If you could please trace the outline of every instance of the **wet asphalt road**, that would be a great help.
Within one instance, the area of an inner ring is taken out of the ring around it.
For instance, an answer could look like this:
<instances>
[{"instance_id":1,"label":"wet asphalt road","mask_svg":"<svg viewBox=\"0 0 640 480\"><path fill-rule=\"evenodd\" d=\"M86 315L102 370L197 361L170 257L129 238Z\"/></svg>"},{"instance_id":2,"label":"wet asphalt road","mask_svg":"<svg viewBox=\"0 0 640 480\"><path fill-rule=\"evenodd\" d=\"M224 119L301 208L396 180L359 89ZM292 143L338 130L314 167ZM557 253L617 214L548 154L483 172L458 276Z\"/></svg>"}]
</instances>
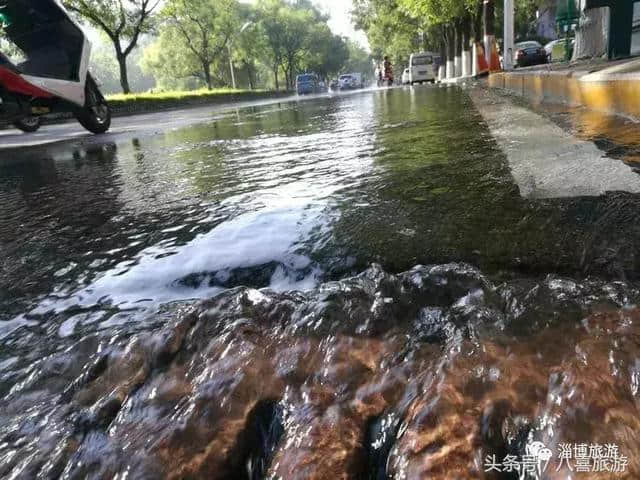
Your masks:
<instances>
[{"instance_id":1,"label":"wet asphalt road","mask_svg":"<svg viewBox=\"0 0 640 480\"><path fill-rule=\"evenodd\" d=\"M583 140L539 114L484 89L423 86L221 105L115 118L110 134L89 135L75 122L46 126L34 135L0 131L0 245L4 254L0 269L0 320L15 321L7 330L36 321L56 329L74 314L102 309L106 317L122 310L211 295L240 284L281 290L310 288L323 281L361 272L374 262L395 273L416 265L465 261L495 275L598 274L613 279L637 278L640 246L640 177L617 148L615 158L585 134ZM630 125L628 138L636 138L637 127Z\"/></svg>"},{"instance_id":2,"label":"wet asphalt road","mask_svg":"<svg viewBox=\"0 0 640 480\"><path fill-rule=\"evenodd\" d=\"M110 135L88 136L74 123L51 126L36 135L0 133L0 265L0 478L287 478L467 478L487 455L526 454L525 438L552 447L568 443L615 445L629 462L627 479L640 479L640 419L638 399L640 368L640 130L636 124L563 112L566 128L538 112L484 89L423 87L361 92L342 96L167 112L116 119ZM552 463L557 479L573 475Z\"/></svg>"},{"instance_id":3,"label":"wet asphalt road","mask_svg":"<svg viewBox=\"0 0 640 480\"><path fill-rule=\"evenodd\" d=\"M116 140L120 141L128 137L152 135L167 131L213 120L218 116L230 111L253 107L259 107L295 101L300 101L329 96L325 94L300 98L295 96L252 101L194 107L156 112L114 117L109 132L103 135L96 136L86 131L76 120L70 120L63 123L45 125L38 132L26 134L16 129L0 130L0 152L4 150L17 150L57 143L70 141L75 142L79 141L85 144L109 143ZM0 153L0 161L5 159Z\"/></svg>"}]
</instances>

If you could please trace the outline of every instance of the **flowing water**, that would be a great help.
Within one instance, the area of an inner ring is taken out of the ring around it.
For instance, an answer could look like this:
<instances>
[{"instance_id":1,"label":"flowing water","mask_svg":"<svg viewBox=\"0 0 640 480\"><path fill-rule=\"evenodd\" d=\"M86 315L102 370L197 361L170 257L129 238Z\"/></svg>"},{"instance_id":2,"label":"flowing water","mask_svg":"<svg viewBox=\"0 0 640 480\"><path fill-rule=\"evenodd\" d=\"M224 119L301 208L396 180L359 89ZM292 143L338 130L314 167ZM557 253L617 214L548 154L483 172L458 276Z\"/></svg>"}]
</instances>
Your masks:
<instances>
[{"instance_id":1,"label":"flowing water","mask_svg":"<svg viewBox=\"0 0 640 480\"><path fill-rule=\"evenodd\" d=\"M518 159L504 145L512 126L496 134L493 121L477 109L492 108L482 93L450 88L415 88L364 92L227 111L202 124L108 143L62 143L33 149L27 154L1 152L0 171L0 476L8 478L407 478L640 478L640 322L638 278L640 231L640 178L634 169L640 143L640 128L618 119L626 138L612 138L575 113L553 112L540 121L574 127L582 143L564 148L551 163L577 165L568 177L533 178L536 150ZM627 461L619 471L574 472L556 460L564 444L615 445ZM553 452L552 462L532 470L485 471L487 458L526 458L537 441ZM574 189L550 195L579 176L598 179L596 193ZM591 147L598 154L588 162L580 155Z\"/></svg>"}]
</instances>

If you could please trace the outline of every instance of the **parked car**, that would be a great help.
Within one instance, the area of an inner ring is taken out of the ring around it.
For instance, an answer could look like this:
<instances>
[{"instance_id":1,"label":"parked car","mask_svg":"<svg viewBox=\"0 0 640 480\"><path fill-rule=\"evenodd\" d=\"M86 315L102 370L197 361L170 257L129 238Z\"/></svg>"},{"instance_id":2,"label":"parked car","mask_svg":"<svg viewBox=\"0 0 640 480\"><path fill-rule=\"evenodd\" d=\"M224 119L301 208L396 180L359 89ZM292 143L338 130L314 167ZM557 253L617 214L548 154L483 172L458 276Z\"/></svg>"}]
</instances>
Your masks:
<instances>
[{"instance_id":1,"label":"parked car","mask_svg":"<svg viewBox=\"0 0 640 480\"><path fill-rule=\"evenodd\" d=\"M358 73L351 73L347 74L344 74L339 77L338 81L339 85L338 86L340 90L348 90L352 89L363 88L362 74Z\"/></svg>"},{"instance_id":2,"label":"parked car","mask_svg":"<svg viewBox=\"0 0 640 480\"><path fill-rule=\"evenodd\" d=\"M548 63L547 54L545 50L539 42L535 41L523 41L515 44L515 62L517 67L529 66Z\"/></svg>"},{"instance_id":3,"label":"parked car","mask_svg":"<svg viewBox=\"0 0 640 480\"><path fill-rule=\"evenodd\" d=\"M438 56L437 54L430 52L420 52L410 54L409 77L409 83L411 84L427 82L435 82L438 71L434 61Z\"/></svg>"},{"instance_id":4,"label":"parked car","mask_svg":"<svg viewBox=\"0 0 640 480\"><path fill-rule=\"evenodd\" d=\"M547 55L547 60L549 63L552 62L564 61L565 57L566 41L565 39L558 39L550 42L546 44L544 48ZM574 49L575 39L571 37L569 47L569 57L571 57Z\"/></svg>"},{"instance_id":5,"label":"parked car","mask_svg":"<svg viewBox=\"0 0 640 480\"><path fill-rule=\"evenodd\" d=\"M317 75L313 74L301 74L296 76L296 91L298 95L318 93L319 89L319 81Z\"/></svg>"},{"instance_id":6,"label":"parked car","mask_svg":"<svg viewBox=\"0 0 640 480\"><path fill-rule=\"evenodd\" d=\"M403 71L402 75L401 82L404 86L405 85L410 83L409 76L409 68L407 68Z\"/></svg>"}]
</instances>

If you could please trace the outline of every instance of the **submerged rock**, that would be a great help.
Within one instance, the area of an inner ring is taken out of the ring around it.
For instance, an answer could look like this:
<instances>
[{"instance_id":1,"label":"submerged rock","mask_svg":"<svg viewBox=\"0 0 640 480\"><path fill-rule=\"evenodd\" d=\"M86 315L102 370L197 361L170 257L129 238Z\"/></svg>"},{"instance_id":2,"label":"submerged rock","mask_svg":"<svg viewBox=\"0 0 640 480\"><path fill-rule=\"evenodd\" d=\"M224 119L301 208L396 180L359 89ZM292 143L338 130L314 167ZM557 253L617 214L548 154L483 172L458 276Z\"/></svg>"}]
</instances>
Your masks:
<instances>
[{"instance_id":1,"label":"submerged rock","mask_svg":"<svg viewBox=\"0 0 640 480\"><path fill-rule=\"evenodd\" d=\"M395 276L375 265L357 277L329 283L307 293L237 288L181 310L164 325L132 333L105 332L86 336L67 348L29 365L0 399L0 476L10 478L86 478L319 479L510 478L507 473L486 472L486 458L525 457L533 442L540 442L554 454L544 472L522 474L524 478L567 478L571 472L557 461L561 444L615 444L628 462L616 478L640 478L640 419L637 402L640 382L640 312L627 306L637 302L637 291L624 284L611 284L590 280L579 284L569 279L520 280L494 285L475 268L465 265L420 266ZM588 472L579 478L609 478L605 472Z\"/></svg>"}]
</instances>

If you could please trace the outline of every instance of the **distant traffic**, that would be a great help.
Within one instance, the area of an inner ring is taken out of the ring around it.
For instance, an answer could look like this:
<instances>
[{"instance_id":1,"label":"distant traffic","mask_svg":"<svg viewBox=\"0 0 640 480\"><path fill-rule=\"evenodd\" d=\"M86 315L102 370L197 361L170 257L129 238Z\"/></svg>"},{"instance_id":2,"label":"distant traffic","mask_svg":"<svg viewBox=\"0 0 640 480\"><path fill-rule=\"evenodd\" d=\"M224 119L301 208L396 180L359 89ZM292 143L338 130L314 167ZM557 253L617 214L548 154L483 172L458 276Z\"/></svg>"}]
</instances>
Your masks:
<instances>
[{"instance_id":1,"label":"distant traffic","mask_svg":"<svg viewBox=\"0 0 640 480\"><path fill-rule=\"evenodd\" d=\"M301 95L325 93L330 90L333 91L361 89L365 87L365 78L361 72L354 72L352 73L346 73L341 75L337 78L331 80L328 85L317 75L313 73L298 74L296 78L296 94Z\"/></svg>"},{"instance_id":2,"label":"distant traffic","mask_svg":"<svg viewBox=\"0 0 640 480\"><path fill-rule=\"evenodd\" d=\"M409 65L399 71L403 72L400 77L394 76L392 65L386 55L381 62L376 62L373 73L374 82L370 81L366 74L359 72L344 73L335 78L325 81L318 75L314 73L303 73L296 76L295 90L298 95L321 94L329 91L334 92L362 89L375 83L379 87L386 87L396 85L411 85L429 83L435 83L438 78L438 70L441 63L440 55L433 52L417 52L411 54L409 58Z\"/></svg>"},{"instance_id":3,"label":"distant traffic","mask_svg":"<svg viewBox=\"0 0 640 480\"><path fill-rule=\"evenodd\" d=\"M370 81L366 75L361 72L344 73L335 78L324 81L314 73L306 73L296 76L296 94L301 95L361 89L376 84L379 88L395 85L411 85L433 83L439 81L445 67L443 59L439 53L427 51L410 53L407 65L403 65L396 71L401 72L398 76L394 76L394 68L386 55L383 60L374 63L373 76L374 80ZM574 46L574 40L559 39L550 42L543 47L540 43L534 40L523 41L515 44L515 67L523 67L561 61L572 53ZM500 65L503 58L500 54Z\"/></svg>"}]
</instances>

